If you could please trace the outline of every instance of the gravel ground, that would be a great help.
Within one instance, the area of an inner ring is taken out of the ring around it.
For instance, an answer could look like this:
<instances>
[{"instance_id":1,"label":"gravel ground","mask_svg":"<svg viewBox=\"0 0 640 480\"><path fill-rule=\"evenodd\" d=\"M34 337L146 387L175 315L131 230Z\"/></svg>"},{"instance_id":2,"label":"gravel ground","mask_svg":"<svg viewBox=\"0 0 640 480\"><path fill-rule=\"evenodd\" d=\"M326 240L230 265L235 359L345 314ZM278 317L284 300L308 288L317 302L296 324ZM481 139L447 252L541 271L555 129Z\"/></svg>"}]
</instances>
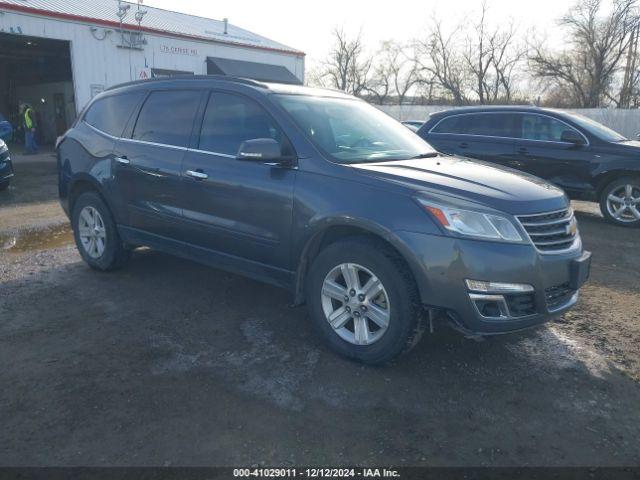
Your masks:
<instances>
[{"instance_id":1,"label":"gravel ground","mask_svg":"<svg viewBox=\"0 0 640 480\"><path fill-rule=\"evenodd\" d=\"M58 202L57 179L57 172L54 153L46 152L38 155L28 156L11 154L16 175L8 189L0 193L0 235L20 232L29 229L39 229L67 223L67 219Z\"/></svg>"},{"instance_id":2,"label":"gravel ground","mask_svg":"<svg viewBox=\"0 0 640 480\"><path fill-rule=\"evenodd\" d=\"M139 250L125 270L104 275L87 269L70 242L69 231L54 221L48 231L38 234L22 228L17 236L5 229L0 256L0 412L0 465L348 465L640 465L640 356L638 350L640 323L638 232L606 225L590 204L576 204L585 245L594 252L592 277L575 309L554 324L528 332L474 342L442 327L424 338L415 350L386 368L370 368L338 358L325 349L311 328L304 308L290 309L286 292L253 281L148 250ZM17 209L30 203L17 201Z\"/></svg>"}]
</instances>

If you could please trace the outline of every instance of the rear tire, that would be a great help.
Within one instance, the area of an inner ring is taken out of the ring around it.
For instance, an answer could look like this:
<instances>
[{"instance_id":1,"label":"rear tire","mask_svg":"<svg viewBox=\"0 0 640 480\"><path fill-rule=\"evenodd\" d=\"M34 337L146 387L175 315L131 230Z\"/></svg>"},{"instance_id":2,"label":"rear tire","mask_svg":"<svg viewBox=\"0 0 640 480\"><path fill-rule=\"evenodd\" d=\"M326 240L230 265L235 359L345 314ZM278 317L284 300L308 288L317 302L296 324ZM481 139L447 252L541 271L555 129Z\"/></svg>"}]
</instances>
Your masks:
<instances>
[{"instance_id":1,"label":"rear tire","mask_svg":"<svg viewBox=\"0 0 640 480\"><path fill-rule=\"evenodd\" d=\"M383 364L408 351L417 344L425 329L425 317L415 282L403 259L383 242L367 237L352 237L332 244L322 250L313 262L306 281L306 297L313 322L331 348L341 355L371 365ZM347 277L354 278L353 271L358 279L355 283L347 281Z\"/></svg>"},{"instance_id":2,"label":"rear tire","mask_svg":"<svg viewBox=\"0 0 640 480\"><path fill-rule=\"evenodd\" d=\"M110 211L103 200L97 193L87 192L80 195L74 204L73 211L71 216L75 242L79 252L85 262L92 268L102 271L114 270L123 266L129 258L130 253L123 243L119 235Z\"/></svg>"},{"instance_id":3,"label":"rear tire","mask_svg":"<svg viewBox=\"0 0 640 480\"><path fill-rule=\"evenodd\" d=\"M600 198L600 209L605 219L610 223L620 226L632 228L636 228L640 227L640 177L623 177L610 182L602 191Z\"/></svg>"},{"instance_id":4,"label":"rear tire","mask_svg":"<svg viewBox=\"0 0 640 480\"><path fill-rule=\"evenodd\" d=\"M1 183L0 184L0 192L5 190L8 189L9 185L10 185L10 181L5 182Z\"/></svg>"}]
</instances>

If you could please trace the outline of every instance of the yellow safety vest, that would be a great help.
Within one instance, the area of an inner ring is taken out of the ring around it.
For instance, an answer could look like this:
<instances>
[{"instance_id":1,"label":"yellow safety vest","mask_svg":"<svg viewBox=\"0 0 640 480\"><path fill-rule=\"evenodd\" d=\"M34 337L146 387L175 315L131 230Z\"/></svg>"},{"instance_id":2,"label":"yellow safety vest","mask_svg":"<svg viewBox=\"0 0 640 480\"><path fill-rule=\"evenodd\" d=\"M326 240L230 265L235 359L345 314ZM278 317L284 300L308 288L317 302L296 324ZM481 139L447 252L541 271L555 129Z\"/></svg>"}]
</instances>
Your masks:
<instances>
[{"instance_id":1,"label":"yellow safety vest","mask_svg":"<svg viewBox=\"0 0 640 480\"><path fill-rule=\"evenodd\" d=\"M33 123L31 115L33 111L31 108L27 108L29 109L26 109L24 115L25 121L25 125L27 129L32 129L33 127Z\"/></svg>"}]
</instances>

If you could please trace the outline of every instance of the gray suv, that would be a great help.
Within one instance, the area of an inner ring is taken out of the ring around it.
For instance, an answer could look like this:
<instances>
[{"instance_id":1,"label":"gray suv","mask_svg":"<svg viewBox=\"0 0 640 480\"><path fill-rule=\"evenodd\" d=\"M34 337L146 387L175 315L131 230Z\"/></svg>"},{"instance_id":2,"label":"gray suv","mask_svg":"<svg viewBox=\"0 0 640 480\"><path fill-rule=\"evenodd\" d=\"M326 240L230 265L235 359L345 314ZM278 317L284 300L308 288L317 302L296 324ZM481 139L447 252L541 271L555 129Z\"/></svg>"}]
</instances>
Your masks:
<instances>
[{"instance_id":1,"label":"gray suv","mask_svg":"<svg viewBox=\"0 0 640 480\"><path fill-rule=\"evenodd\" d=\"M212 76L156 80L117 86L96 97L57 145L60 200L72 223L79 252L90 266L101 271L121 267L134 247L146 246L284 287L292 292L295 304L307 303L312 321L334 351L369 364L385 363L416 344L429 321L444 319L468 336L507 333L541 324L573 307L589 272L590 253L584 252L574 216L564 192L536 177L494 165L439 154L407 128L361 100L333 91Z\"/></svg>"}]
</instances>

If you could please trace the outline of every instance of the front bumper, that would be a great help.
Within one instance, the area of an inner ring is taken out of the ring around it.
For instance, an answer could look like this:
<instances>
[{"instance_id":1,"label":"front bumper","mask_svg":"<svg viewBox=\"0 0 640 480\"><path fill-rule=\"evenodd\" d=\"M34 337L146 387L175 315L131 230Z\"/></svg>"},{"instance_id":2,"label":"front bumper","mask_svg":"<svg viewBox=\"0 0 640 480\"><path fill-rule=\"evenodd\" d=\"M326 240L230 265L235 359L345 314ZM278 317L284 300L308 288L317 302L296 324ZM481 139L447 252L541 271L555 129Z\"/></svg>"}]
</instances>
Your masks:
<instances>
[{"instance_id":1,"label":"front bumper","mask_svg":"<svg viewBox=\"0 0 640 480\"><path fill-rule=\"evenodd\" d=\"M520 330L544 323L560 315L577 303L579 288L588 275L590 253L583 252L581 241L577 242L574 249L561 255L547 255L539 253L532 245L512 244L464 239L410 232L395 232L414 257L412 268L416 277L423 304L446 311L459 328L469 333L486 335L504 333ZM468 290L466 279L485 281L532 285L533 291L525 293L503 294L475 292ZM484 302L499 302L500 306L498 313L494 312L495 308L483 310Z\"/></svg>"}]
</instances>

